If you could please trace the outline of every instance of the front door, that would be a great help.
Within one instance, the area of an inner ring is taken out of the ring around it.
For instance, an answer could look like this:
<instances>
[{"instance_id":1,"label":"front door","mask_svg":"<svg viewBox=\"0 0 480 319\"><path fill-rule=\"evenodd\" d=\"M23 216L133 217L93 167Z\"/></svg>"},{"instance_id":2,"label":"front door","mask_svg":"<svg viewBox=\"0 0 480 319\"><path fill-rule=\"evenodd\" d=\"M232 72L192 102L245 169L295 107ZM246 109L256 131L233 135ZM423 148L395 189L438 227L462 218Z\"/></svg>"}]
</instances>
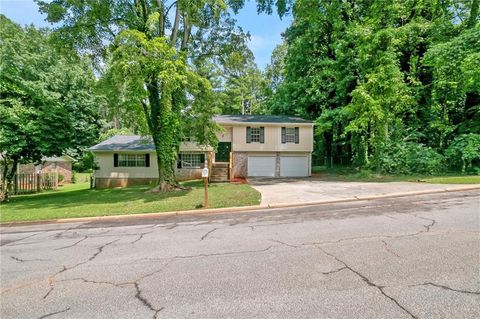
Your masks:
<instances>
[{"instance_id":1,"label":"front door","mask_svg":"<svg viewBox=\"0 0 480 319\"><path fill-rule=\"evenodd\" d=\"M231 143L232 142L219 142L217 150L215 154L215 162L228 162L230 161Z\"/></svg>"}]
</instances>

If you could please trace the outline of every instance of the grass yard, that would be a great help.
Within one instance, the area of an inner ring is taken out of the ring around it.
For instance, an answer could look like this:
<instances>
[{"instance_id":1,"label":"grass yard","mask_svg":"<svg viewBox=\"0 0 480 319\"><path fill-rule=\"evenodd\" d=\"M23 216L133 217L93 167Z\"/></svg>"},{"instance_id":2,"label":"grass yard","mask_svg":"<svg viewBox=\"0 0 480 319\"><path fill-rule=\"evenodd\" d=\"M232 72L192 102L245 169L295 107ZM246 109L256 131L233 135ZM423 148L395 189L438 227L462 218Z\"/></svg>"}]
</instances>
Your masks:
<instances>
[{"instance_id":1,"label":"grass yard","mask_svg":"<svg viewBox=\"0 0 480 319\"><path fill-rule=\"evenodd\" d=\"M35 194L14 196L9 203L0 204L0 222L43 220L76 217L84 217L164 212L180 210L192 210L203 204L204 190L202 181L190 181L182 184L193 189L186 191L179 191L168 193L146 193L150 186L141 186L125 188L105 189L89 189L89 183L84 183L65 185L54 191L47 191ZM209 185L209 208L216 208L238 206L256 205L260 203L261 194L247 184L237 184L219 183Z\"/></svg>"},{"instance_id":2,"label":"grass yard","mask_svg":"<svg viewBox=\"0 0 480 319\"><path fill-rule=\"evenodd\" d=\"M356 171L355 169L348 167L341 167L332 169L321 166L312 166L312 172L315 177L328 181L340 181L363 182L399 182L403 181L414 182L421 182L439 184L480 184L480 175L451 175L433 176L411 175L383 175L365 171Z\"/></svg>"}]
</instances>

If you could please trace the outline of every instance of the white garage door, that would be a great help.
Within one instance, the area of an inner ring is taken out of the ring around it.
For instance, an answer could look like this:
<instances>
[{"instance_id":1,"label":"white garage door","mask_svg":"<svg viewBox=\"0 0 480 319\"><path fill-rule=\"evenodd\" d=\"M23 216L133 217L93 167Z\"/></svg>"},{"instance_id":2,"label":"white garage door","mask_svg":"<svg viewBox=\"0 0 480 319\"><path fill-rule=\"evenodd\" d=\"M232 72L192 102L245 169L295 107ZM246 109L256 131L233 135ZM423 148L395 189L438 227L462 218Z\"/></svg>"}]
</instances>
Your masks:
<instances>
[{"instance_id":1,"label":"white garage door","mask_svg":"<svg viewBox=\"0 0 480 319\"><path fill-rule=\"evenodd\" d=\"M285 177L303 177L308 176L309 170L308 160L308 156L280 156L280 176Z\"/></svg>"},{"instance_id":2,"label":"white garage door","mask_svg":"<svg viewBox=\"0 0 480 319\"><path fill-rule=\"evenodd\" d=\"M271 156L248 156L248 176L255 177L255 176L262 177L275 177L275 162L276 158Z\"/></svg>"}]
</instances>

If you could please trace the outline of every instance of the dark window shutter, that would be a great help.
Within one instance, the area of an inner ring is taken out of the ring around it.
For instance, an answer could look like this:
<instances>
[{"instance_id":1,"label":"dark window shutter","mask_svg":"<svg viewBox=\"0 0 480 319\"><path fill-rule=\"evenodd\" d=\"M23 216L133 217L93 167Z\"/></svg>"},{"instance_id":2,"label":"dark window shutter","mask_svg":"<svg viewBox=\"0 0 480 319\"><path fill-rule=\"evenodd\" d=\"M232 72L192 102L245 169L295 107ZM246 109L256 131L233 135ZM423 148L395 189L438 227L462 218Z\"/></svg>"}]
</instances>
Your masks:
<instances>
[{"instance_id":1,"label":"dark window shutter","mask_svg":"<svg viewBox=\"0 0 480 319\"><path fill-rule=\"evenodd\" d=\"M251 143L251 129L252 128L248 127L246 129L246 143Z\"/></svg>"},{"instance_id":2,"label":"dark window shutter","mask_svg":"<svg viewBox=\"0 0 480 319\"><path fill-rule=\"evenodd\" d=\"M145 165L146 167L150 167L150 154L146 153L148 154L145 154Z\"/></svg>"},{"instance_id":3,"label":"dark window shutter","mask_svg":"<svg viewBox=\"0 0 480 319\"><path fill-rule=\"evenodd\" d=\"M265 140L264 135L264 127L260 127L260 143L264 144L262 143L264 143L264 138Z\"/></svg>"},{"instance_id":4,"label":"dark window shutter","mask_svg":"<svg viewBox=\"0 0 480 319\"><path fill-rule=\"evenodd\" d=\"M113 154L114 163L114 167L118 167L118 154L116 153Z\"/></svg>"},{"instance_id":5,"label":"dark window shutter","mask_svg":"<svg viewBox=\"0 0 480 319\"><path fill-rule=\"evenodd\" d=\"M281 143L284 144L286 143L286 129L287 128L283 127L281 129Z\"/></svg>"},{"instance_id":6,"label":"dark window shutter","mask_svg":"<svg viewBox=\"0 0 480 319\"><path fill-rule=\"evenodd\" d=\"M181 162L181 154L178 154L177 163L177 168L180 169L182 167Z\"/></svg>"},{"instance_id":7,"label":"dark window shutter","mask_svg":"<svg viewBox=\"0 0 480 319\"><path fill-rule=\"evenodd\" d=\"M299 127L295 127L295 144L299 144Z\"/></svg>"},{"instance_id":8,"label":"dark window shutter","mask_svg":"<svg viewBox=\"0 0 480 319\"><path fill-rule=\"evenodd\" d=\"M203 168L206 166L204 165L205 159L205 154L201 154L200 157L201 163L200 167Z\"/></svg>"}]
</instances>

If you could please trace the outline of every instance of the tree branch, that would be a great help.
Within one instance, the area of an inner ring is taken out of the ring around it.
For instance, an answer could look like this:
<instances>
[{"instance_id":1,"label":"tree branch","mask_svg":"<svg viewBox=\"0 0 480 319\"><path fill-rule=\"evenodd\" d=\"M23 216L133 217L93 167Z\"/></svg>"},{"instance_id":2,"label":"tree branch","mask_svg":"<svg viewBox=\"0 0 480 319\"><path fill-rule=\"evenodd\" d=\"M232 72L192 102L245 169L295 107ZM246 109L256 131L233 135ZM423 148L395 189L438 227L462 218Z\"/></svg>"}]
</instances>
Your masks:
<instances>
[{"instance_id":1,"label":"tree branch","mask_svg":"<svg viewBox=\"0 0 480 319\"><path fill-rule=\"evenodd\" d=\"M472 1L469 18L467 22L467 26L468 28L472 28L476 25L479 12L480 2L480 0L472 0Z\"/></svg>"},{"instance_id":2,"label":"tree branch","mask_svg":"<svg viewBox=\"0 0 480 319\"><path fill-rule=\"evenodd\" d=\"M170 40L171 44L171 46L175 46L175 42L176 44L179 29L180 19L181 12L177 3L176 9L175 18Z\"/></svg>"},{"instance_id":3,"label":"tree branch","mask_svg":"<svg viewBox=\"0 0 480 319\"><path fill-rule=\"evenodd\" d=\"M190 36L191 26L188 21L188 17L187 14L184 14L184 30L182 42L181 46L181 50L185 50L187 49L188 41Z\"/></svg>"},{"instance_id":4,"label":"tree branch","mask_svg":"<svg viewBox=\"0 0 480 319\"><path fill-rule=\"evenodd\" d=\"M160 36L164 36L165 32L165 18L163 10L163 5L162 0L157 0L157 11L159 14L158 22L159 24L159 34Z\"/></svg>"},{"instance_id":5,"label":"tree branch","mask_svg":"<svg viewBox=\"0 0 480 319\"><path fill-rule=\"evenodd\" d=\"M164 14L164 18L165 20L168 15L170 10L177 2L178 1L173 1L172 3L167 9Z\"/></svg>"}]
</instances>

